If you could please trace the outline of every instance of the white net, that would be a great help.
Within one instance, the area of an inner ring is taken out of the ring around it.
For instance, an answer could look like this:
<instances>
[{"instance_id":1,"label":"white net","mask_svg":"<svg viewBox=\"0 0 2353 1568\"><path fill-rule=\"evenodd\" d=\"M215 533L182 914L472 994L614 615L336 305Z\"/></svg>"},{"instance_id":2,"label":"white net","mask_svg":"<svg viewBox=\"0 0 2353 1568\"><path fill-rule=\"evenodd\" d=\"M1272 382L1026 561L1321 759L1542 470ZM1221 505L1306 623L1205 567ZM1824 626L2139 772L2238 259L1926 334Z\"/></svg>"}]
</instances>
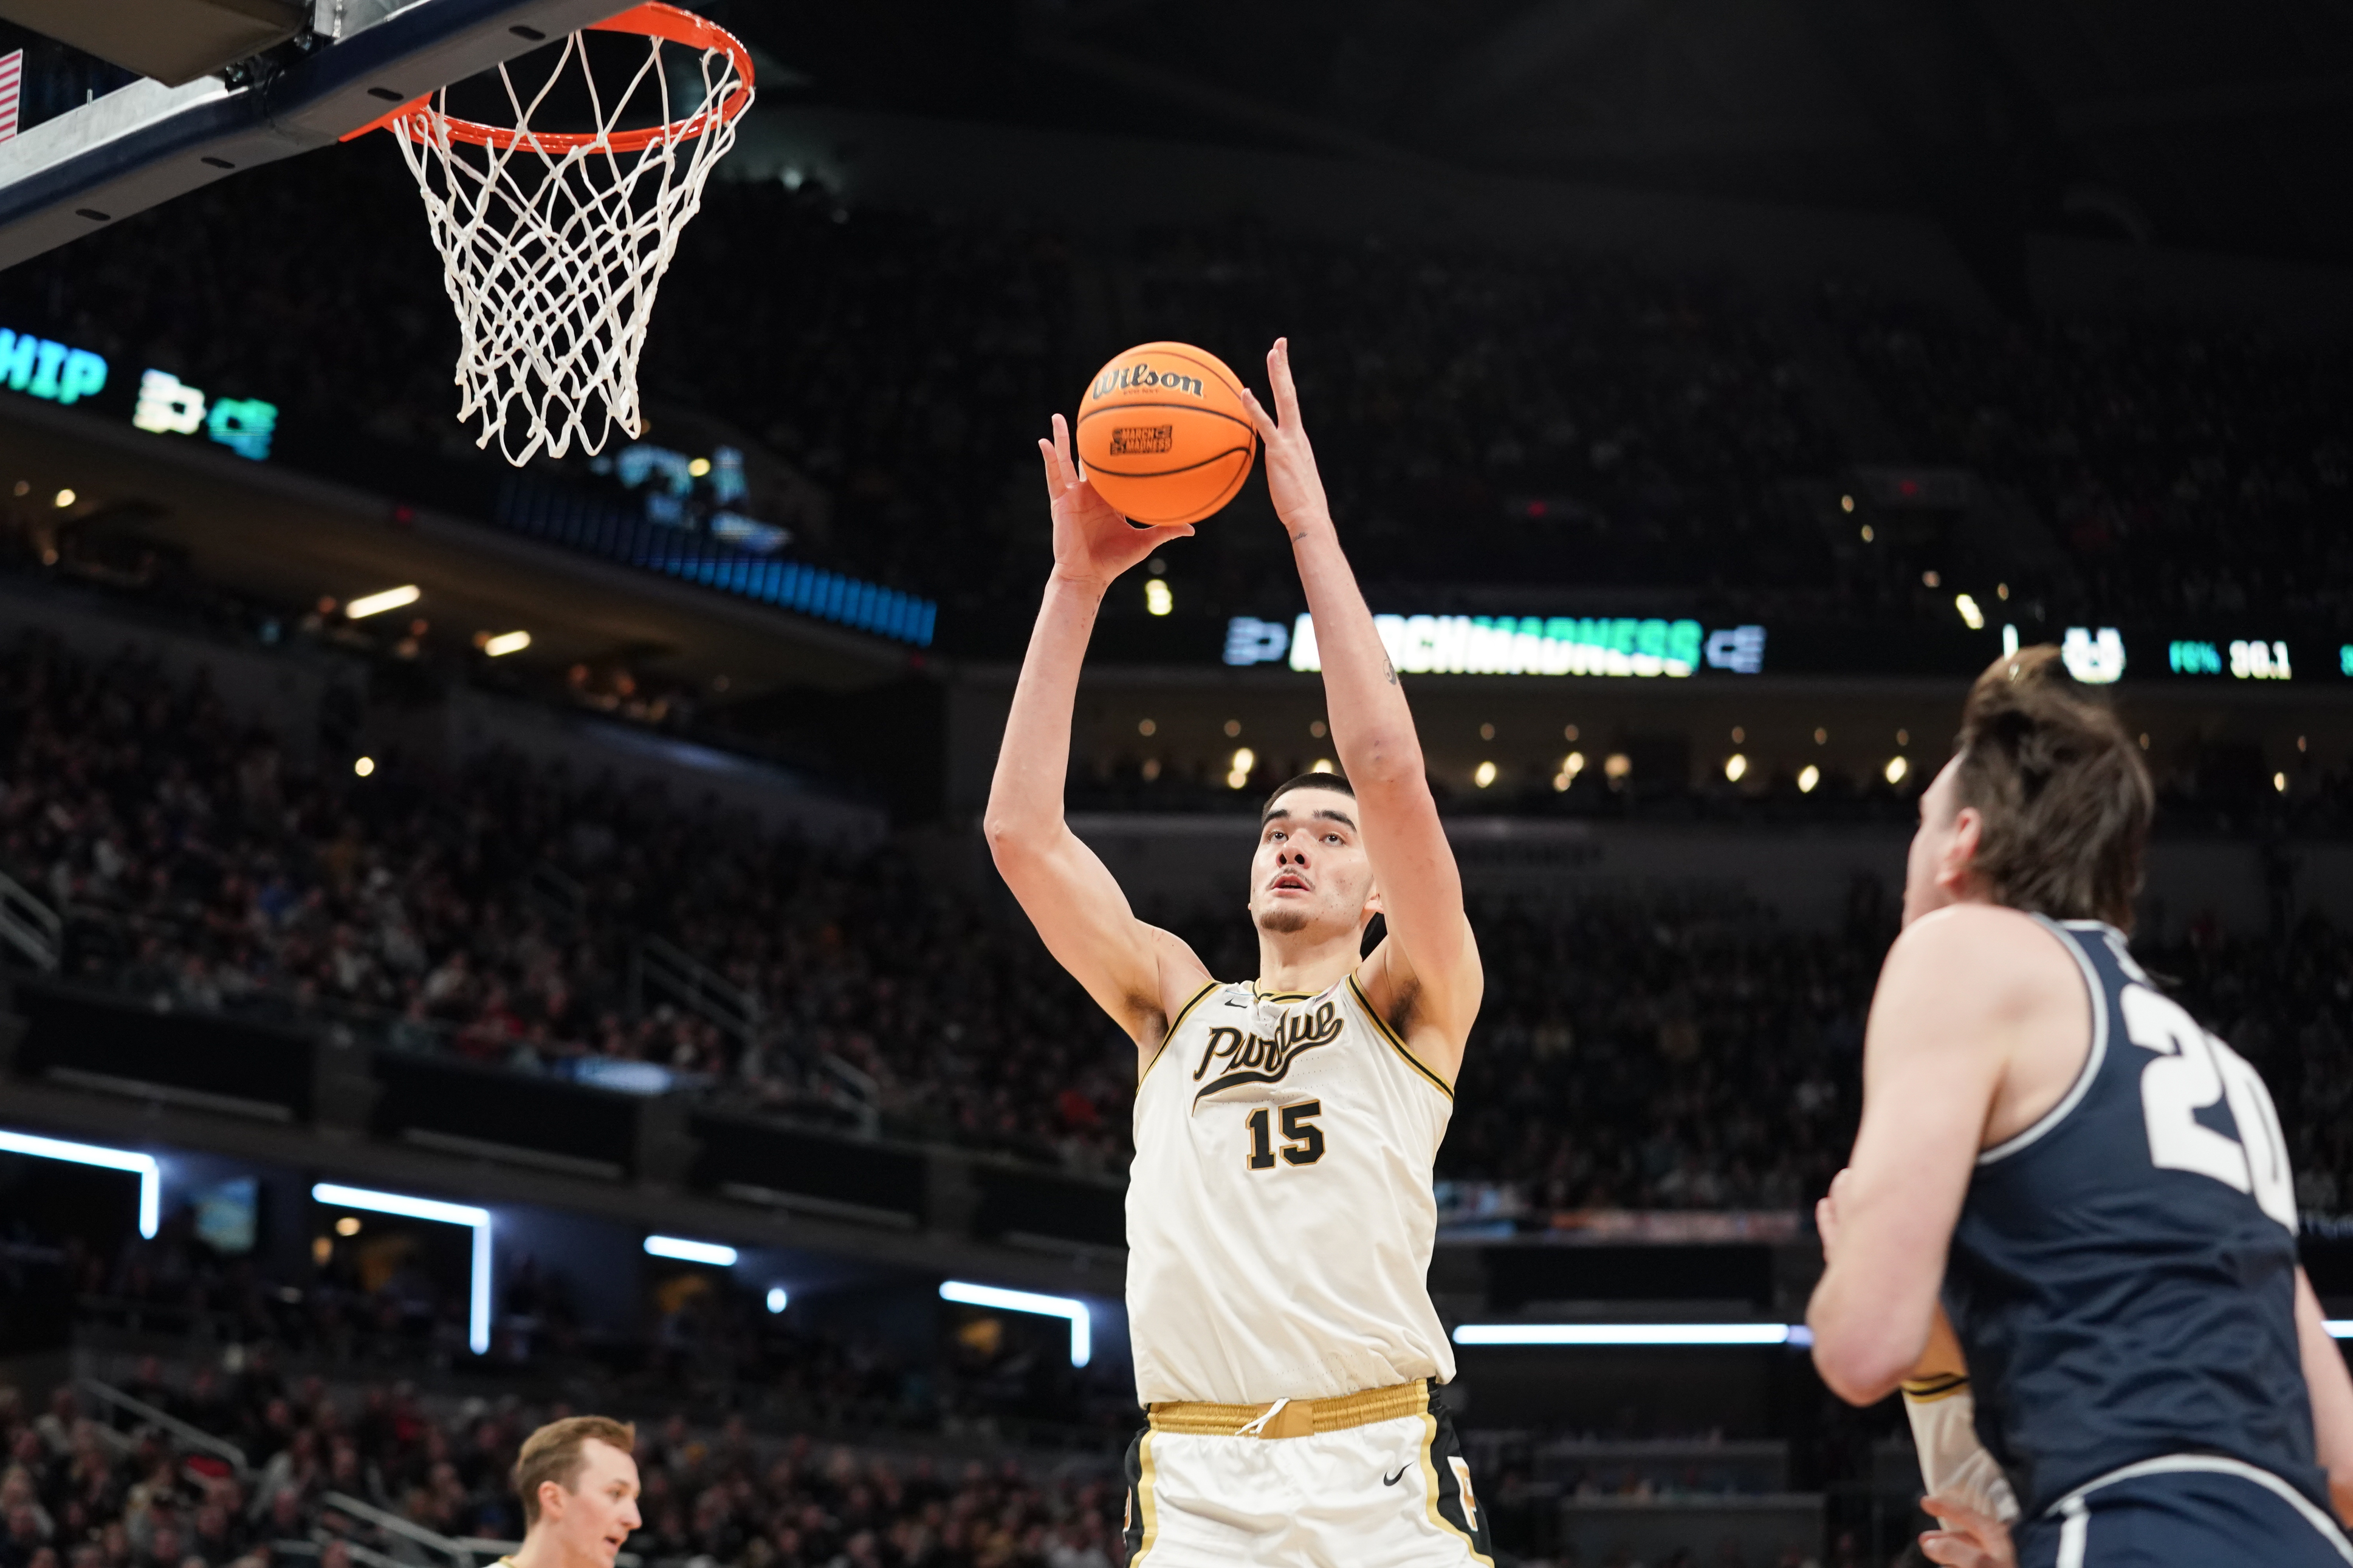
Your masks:
<instances>
[{"instance_id":1,"label":"white net","mask_svg":"<svg viewBox=\"0 0 2353 1568\"><path fill-rule=\"evenodd\" d=\"M733 143L735 115L750 103L751 86L733 56L718 47L701 50L698 78L667 68L663 39L648 37L646 57L617 93L599 90L583 34L566 40L555 69L526 99L504 65L497 72L514 118L512 132L451 117L445 88L392 125L422 194L460 333L455 381L461 393L459 420L480 419L479 447L492 443L517 467L542 451L562 458L576 440L586 453L599 451L616 426L633 437L642 430L637 373L659 285L712 169ZM563 85L566 102L578 102L584 83L594 131L533 131L531 119ZM652 131L622 129L649 112L665 122Z\"/></svg>"}]
</instances>

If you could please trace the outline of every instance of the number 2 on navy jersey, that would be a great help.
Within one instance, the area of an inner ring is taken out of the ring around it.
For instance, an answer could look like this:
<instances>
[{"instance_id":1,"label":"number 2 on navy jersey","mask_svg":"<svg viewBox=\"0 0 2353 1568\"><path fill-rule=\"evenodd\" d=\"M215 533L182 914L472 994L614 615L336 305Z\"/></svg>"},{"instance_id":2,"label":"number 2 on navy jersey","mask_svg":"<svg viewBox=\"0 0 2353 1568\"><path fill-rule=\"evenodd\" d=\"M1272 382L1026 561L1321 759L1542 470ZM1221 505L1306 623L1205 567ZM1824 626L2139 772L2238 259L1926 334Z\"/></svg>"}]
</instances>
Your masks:
<instances>
[{"instance_id":1,"label":"number 2 on navy jersey","mask_svg":"<svg viewBox=\"0 0 2353 1568\"><path fill-rule=\"evenodd\" d=\"M2179 1003L2136 984L2122 990L2120 1004L2126 1033L2134 1044L2157 1054L2142 1071L2140 1084L2151 1162L2156 1167L2201 1173L2253 1196L2264 1214L2293 1231L2297 1221L2293 1179L2275 1109L2258 1072L2221 1040L2202 1030ZM2195 1121L2194 1112L2225 1100L2239 1133L2237 1140Z\"/></svg>"}]
</instances>

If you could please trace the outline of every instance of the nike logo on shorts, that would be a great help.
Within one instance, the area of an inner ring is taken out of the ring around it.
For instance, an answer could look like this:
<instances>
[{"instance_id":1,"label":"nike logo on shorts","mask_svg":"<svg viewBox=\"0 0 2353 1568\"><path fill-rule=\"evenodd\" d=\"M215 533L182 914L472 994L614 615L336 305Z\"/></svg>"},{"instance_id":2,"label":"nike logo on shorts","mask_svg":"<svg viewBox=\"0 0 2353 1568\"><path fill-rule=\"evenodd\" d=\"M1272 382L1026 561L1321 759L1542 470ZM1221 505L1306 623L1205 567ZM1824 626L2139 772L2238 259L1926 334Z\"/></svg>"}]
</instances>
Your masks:
<instances>
[{"instance_id":1,"label":"nike logo on shorts","mask_svg":"<svg viewBox=\"0 0 2353 1568\"><path fill-rule=\"evenodd\" d=\"M1384 1486L1393 1486L1398 1483L1409 1466L1401 1465L1395 1472L1384 1478Z\"/></svg>"}]
</instances>

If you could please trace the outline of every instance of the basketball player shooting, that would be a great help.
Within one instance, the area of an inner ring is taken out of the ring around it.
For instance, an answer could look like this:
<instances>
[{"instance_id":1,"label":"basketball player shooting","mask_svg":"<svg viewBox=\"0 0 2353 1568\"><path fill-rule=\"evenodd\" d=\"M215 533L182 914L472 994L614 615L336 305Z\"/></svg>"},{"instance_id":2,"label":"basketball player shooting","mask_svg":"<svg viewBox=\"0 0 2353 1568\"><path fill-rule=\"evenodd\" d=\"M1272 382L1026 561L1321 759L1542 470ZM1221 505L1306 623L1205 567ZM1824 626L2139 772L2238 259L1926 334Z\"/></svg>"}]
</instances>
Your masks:
<instances>
[{"instance_id":1,"label":"basketball player shooting","mask_svg":"<svg viewBox=\"0 0 2353 1568\"><path fill-rule=\"evenodd\" d=\"M1827 1267L1809 1309L1816 1363L1831 1389L1856 1405L1881 1400L1922 1363L1941 1295L1975 1400L1974 1428L2013 1489L2021 1517L2010 1534L2022 1568L2343 1568L2353 1557L2338 1517L2353 1501L2353 1383L2297 1259L2293 1179L2272 1100L2256 1071L2167 996L2131 957L2126 942L2154 798L2140 752L2113 713L2071 680L2047 646L1998 659L1970 689L1956 754L1925 794L1907 863L1904 929L1883 965L1865 1037L1863 1115L1851 1163L1820 1209Z\"/></svg>"},{"instance_id":2,"label":"basketball player shooting","mask_svg":"<svg viewBox=\"0 0 2353 1568\"><path fill-rule=\"evenodd\" d=\"M1317 629L1333 741L1347 777L1311 773L1277 787L1262 808L1247 899L1261 946L1256 979L1220 983L1182 940L1139 920L1104 865L1066 826L1061 808L1074 697L1090 632L1110 582L1190 525L1134 529L1074 469L1062 418L1041 446L1051 507L1054 563L1012 703L986 820L995 862L1051 952L1138 1046L1127 1299L1139 1398L1150 1418L1127 1457L1130 1563L1153 1568L1229 1568L1237 1563L1373 1568L1489 1563L1486 1529L1449 1419L1432 1388L1453 1375L1451 1352L1425 1287L1436 1226L1431 1171L1483 982L1456 867L1430 793L1407 701L1343 553L1303 424L1283 341L1267 357L1275 417L1250 397L1271 489ZM1362 943L1377 912L1388 933L1368 957Z\"/></svg>"}]
</instances>

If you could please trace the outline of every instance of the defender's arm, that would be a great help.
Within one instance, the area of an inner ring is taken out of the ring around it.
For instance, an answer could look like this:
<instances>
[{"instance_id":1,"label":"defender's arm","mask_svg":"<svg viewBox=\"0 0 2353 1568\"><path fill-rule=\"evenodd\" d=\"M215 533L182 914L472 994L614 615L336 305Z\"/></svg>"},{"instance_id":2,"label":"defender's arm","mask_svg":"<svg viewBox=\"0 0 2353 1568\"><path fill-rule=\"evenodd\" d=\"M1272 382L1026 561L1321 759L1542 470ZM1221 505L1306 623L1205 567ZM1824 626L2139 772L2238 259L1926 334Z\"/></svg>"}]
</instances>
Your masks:
<instances>
[{"instance_id":1,"label":"defender's arm","mask_svg":"<svg viewBox=\"0 0 2353 1568\"><path fill-rule=\"evenodd\" d=\"M1190 525L1135 530L1079 477L1069 455L1067 426L1057 414L1052 442L1040 441L1052 512L1055 561L1015 692L984 822L995 864L1054 956L1144 1049L1157 1045L1173 986L1190 992L1208 977L1182 941L1137 920L1119 886L1097 856L1071 832L1062 815L1072 710L1083 655L1105 590L1111 582L1167 539L1193 533Z\"/></svg>"},{"instance_id":2,"label":"defender's arm","mask_svg":"<svg viewBox=\"0 0 2353 1568\"><path fill-rule=\"evenodd\" d=\"M1985 962L1976 921L1956 910L1915 923L1892 947L1877 988L1865 1036L1863 1113L1852 1160L1819 1209L1827 1264L1808 1309L1814 1360L1827 1385L1851 1404L1870 1405L1894 1392L1927 1347L1949 1244L2002 1074L2002 997L1984 984Z\"/></svg>"},{"instance_id":3,"label":"defender's arm","mask_svg":"<svg viewBox=\"0 0 2353 1568\"><path fill-rule=\"evenodd\" d=\"M1409 1021L1417 1048L1439 1058L1430 1064L1451 1079L1459 1068L1462 1047L1481 1000L1484 978L1465 910L1460 874L1430 790L1409 709L1336 535L1301 416L1285 340L1278 340L1267 357L1276 418L1246 392L1265 447L1271 497L1291 541L1317 637L1335 746L1362 809L1364 837L1389 936L1367 967L1366 984L1377 1003Z\"/></svg>"},{"instance_id":4,"label":"defender's arm","mask_svg":"<svg viewBox=\"0 0 2353 1568\"><path fill-rule=\"evenodd\" d=\"M2321 1305L2304 1270L2297 1269L2295 1310L2301 1357L2313 1412L2317 1461L2327 1474L2332 1501L2340 1521L2353 1521L2353 1381L2337 1343L2329 1332Z\"/></svg>"}]
</instances>

